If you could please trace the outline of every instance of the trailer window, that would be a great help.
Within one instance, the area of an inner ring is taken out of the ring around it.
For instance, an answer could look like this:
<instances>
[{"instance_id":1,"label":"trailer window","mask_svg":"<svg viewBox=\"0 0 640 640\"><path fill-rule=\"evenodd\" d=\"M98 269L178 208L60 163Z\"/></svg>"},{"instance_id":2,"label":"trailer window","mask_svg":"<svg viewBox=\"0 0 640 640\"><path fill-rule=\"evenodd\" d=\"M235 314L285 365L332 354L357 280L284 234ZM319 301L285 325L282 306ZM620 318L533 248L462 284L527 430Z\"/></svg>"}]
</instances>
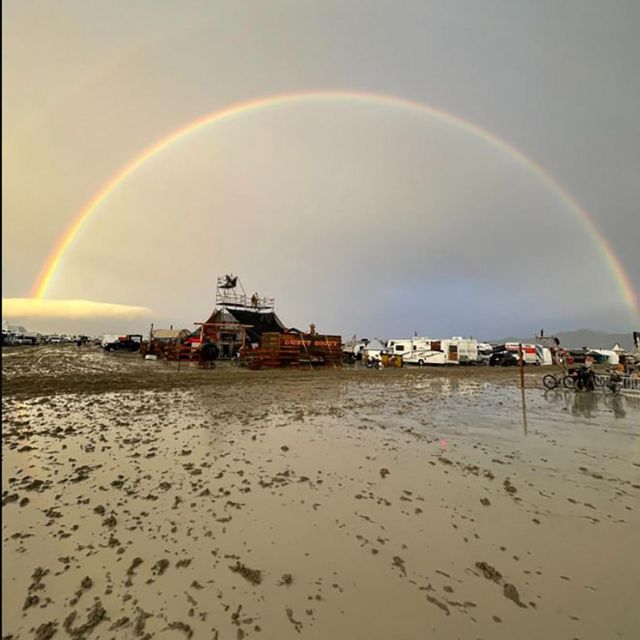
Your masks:
<instances>
[{"instance_id":1,"label":"trailer window","mask_svg":"<svg viewBox=\"0 0 640 640\"><path fill-rule=\"evenodd\" d=\"M404 351L404 345L395 345L395 351L399 352Z\"/></svg>"}]
</instances>

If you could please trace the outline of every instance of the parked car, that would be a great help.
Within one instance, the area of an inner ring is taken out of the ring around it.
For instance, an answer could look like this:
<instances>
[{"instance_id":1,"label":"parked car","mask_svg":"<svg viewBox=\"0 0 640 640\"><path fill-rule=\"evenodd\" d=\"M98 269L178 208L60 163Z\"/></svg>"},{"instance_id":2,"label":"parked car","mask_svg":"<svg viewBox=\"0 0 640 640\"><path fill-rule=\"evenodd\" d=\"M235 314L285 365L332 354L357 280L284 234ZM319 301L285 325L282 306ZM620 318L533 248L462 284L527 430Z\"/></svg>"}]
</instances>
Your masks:
<instances>
[{"instance_id":1,"label":"parked car","mask_svg":"<svg viewBox=\"0 0 640 640\"><path fill-rule=\"evenodd\" d=\"M489 360L489 366L517 366L519 363L519 359L517 355L512 352L507 350L497 351L492 354Z\"/></svg>"}]
</instances>

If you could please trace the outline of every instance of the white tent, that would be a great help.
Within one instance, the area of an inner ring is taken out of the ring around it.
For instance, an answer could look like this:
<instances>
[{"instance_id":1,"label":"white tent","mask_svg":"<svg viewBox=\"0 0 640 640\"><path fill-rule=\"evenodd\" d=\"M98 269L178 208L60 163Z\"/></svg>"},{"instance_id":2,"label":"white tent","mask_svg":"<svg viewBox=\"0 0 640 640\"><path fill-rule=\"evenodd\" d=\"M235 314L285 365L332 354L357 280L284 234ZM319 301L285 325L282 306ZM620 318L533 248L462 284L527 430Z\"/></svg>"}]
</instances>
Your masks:
<instances>
[{"instance_id":1,"label":"white tent","mask_svg":"<svg viewBox=\"0 0 640 640\"><path fill-rule=\"evenodd\" d=\"M599 349L594 349L590 352L596 353L606 358L606 363L608 364L615 365L619 364L619 354L615 350Z\"/></svg>"},{"instance_id":2,"label":"white tent","mask_svg":"<svg viewBox=\"0 0 640 640\"><path fill-rule=\"evenodd\" d=\"M362 353L365 361L370 357L379 358L381 354L386 348L385 344L383 344L379 339L375 338L370 341L364 349Z\"/></svg>"}]
</instances>

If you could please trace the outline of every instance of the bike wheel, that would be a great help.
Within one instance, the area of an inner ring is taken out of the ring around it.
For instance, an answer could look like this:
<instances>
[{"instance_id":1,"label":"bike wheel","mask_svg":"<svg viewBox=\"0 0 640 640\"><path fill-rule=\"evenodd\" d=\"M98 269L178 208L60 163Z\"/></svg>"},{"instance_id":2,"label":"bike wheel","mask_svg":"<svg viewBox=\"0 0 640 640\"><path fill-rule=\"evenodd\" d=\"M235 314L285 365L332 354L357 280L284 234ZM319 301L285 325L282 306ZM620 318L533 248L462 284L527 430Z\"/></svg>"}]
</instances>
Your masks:
<instances>
[{"instance_id":1,"label":"bike wheel","mask_svg":"<svg viewBox=\"0 0 640 640\"><path fill-rule=\"evenodd\" d=\"M543 377L543 384L547 389L552 390L556 388L559 384L559 380L553 374L548 374Z\"/></svg>"},{"instance_id":2,"label":"bike wheel","mask_svg":"<svg viewBox=\"0 0 640 640\"><path fill-rule=\"evenodd\" d=\"M568 375L564 377L562 381L564 387L568 389L574 389L575 387L575 383L574 378Z\"/></svg>"}]
</instances>

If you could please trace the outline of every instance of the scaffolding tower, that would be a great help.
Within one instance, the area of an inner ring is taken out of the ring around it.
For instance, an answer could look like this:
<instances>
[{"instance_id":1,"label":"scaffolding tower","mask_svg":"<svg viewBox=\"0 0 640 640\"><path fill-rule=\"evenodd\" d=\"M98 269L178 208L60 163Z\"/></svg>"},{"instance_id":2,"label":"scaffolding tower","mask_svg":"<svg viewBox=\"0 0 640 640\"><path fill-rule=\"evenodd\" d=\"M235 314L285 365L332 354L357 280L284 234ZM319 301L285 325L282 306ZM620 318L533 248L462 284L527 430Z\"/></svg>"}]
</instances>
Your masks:
<instances>
[{"instance_id":1,"label":"scaffolding tower","mask_svg":"<svg viewBox=\"0 0 640 640\"><path fill-rule=\"evenodd\" d=\"M275 298L260 296L256 293L248 296L238 276L230 275L217 277L216 298L216 305L223 309L244 309L265 312L273 312L275 309Z\"/></svg>"}]
</instances>

